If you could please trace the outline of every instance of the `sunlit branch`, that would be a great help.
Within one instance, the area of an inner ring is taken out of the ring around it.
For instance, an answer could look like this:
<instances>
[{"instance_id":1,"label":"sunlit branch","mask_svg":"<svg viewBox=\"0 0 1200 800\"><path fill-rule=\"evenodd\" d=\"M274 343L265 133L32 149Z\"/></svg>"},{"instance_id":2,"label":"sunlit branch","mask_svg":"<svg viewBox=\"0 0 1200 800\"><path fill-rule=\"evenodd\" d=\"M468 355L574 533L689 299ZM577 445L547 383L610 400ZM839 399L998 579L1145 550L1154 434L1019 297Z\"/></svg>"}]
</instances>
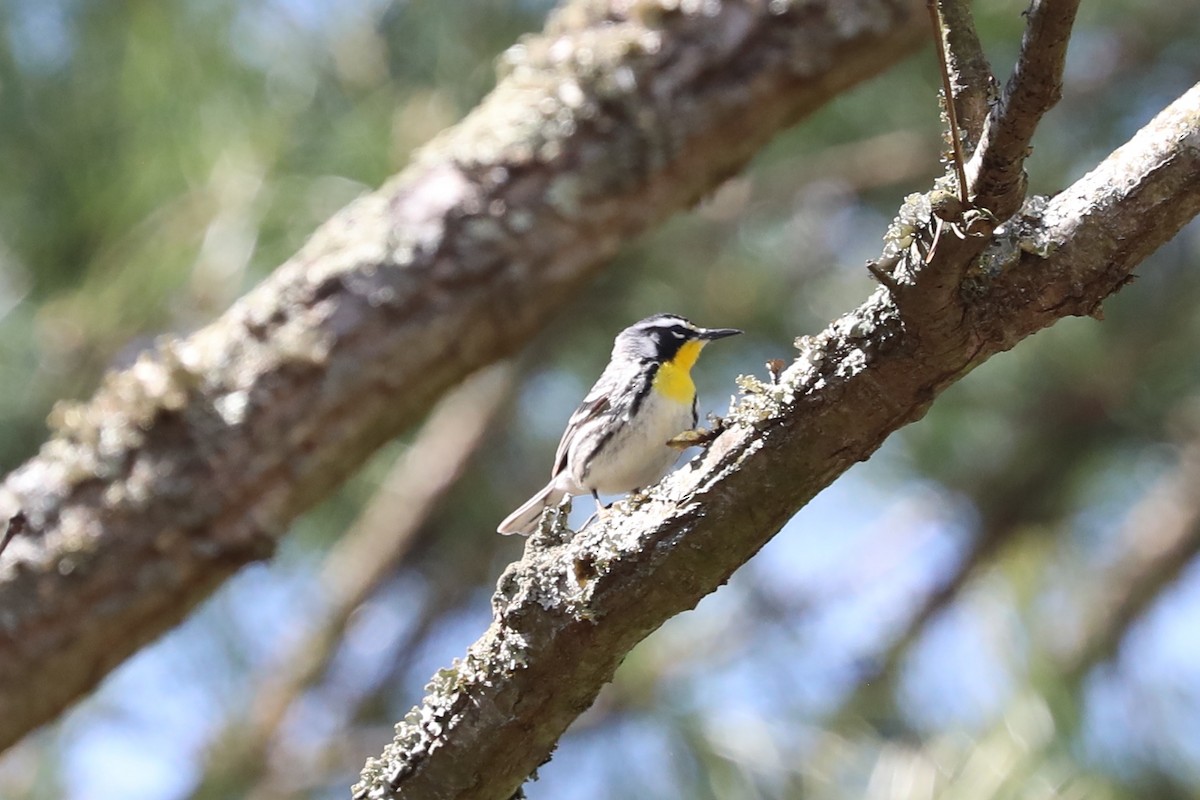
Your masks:
<instances>
[{"instance_id":1,"label":"sunlit branch","mask_svg":"<svg viewBox=\"0 0 1200 800\"><path fill-rule=\"evenodd\" d=\"M505 77L471 115L429 144L404 172L328 220L299 253L213 323L180 341L164 341L127 370L112 372L90 401L58 407L51 441L0 486L0 519L24 510L34 535L14 537L0 564L0 749L62 711L140 647L172 627L240 566L269 556L293 519L329 493L384 443L418 420L461 377L520 348L627 242L706 194L743 166L771 137L849 87L894 63L920 44L922 28L917 0L838 1L839 14L818 13L819 4L729 3L714 6L715 16L641 3L579 1L557 10L543 35L527 37L502 58Z\"/></svg>"},{"instance_id":2,"label":"sunlit branch","mask_svg":"<svg viewBox=\"0 0 1200 800\"><path fill-rule=\"evenodd\" d=\"M1055 198L1028 206L1023 227L1005 229L995 242L997 262L957 307L939 310L949 321L921 326L916 340L884 289L820 334L797 342L802 354L774 384L744 380L747 396L727 421L732 424L703 455L651 492L647 499L567 538L557 530L531 538L523 559L504 574L494 598L495 620L461 660L437 673L426 697L398 726L394 741L366 765L355 798L508 797L547 755L570 722L589 705L633 646L673 615L691 607L723 583L820 490L851 465L869 457L892 431L923 416L934 397L988 358L1065 316L1093 314L1106 297L1127 283L1132 270L1200 211L1200 86L1184 95L1094 170Z\"/></svg>"}]
</instances>

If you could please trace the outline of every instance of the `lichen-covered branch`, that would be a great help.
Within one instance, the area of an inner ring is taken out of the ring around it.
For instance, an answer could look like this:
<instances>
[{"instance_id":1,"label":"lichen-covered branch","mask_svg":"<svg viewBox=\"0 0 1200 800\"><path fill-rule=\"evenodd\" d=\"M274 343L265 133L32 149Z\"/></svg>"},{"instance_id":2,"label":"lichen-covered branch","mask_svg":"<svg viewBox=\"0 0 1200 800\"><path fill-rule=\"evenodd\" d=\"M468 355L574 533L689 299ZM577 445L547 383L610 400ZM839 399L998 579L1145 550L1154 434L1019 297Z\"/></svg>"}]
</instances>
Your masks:
<instances>
[{"instance_id":1,"label":"lichen-covered branch","mask_svg":"<svg viewBox=\"0 0 1200 800\"><path fill-rule=\"evenodd\" d=\"M910 328L957 326L956 301L967 267L982 253L997 225L1008 221L1021 208L1027 189L1024 164L1035 129L1046 112L1060 99L1066 49L1079 0L1033 0L1019 58L1002 98L992 105L977 148L965 169L960 162L961 147L953 148L957 186L952 192L945 178L927 195L914 195L907 199L899 214L883 258L868 268L888 288ZM978 80L991 77L980 72L970 14L954 2L929 0L928 8L934 24L947 99L946 110L952 138L960 135L954 122L962 96L954 96L955 68L970 63ZM950 31L943 10L964 30ZM913 331L936 339L946 331ZM990 83L975 90L988 94ZM953 52L951 43L967 52Z\"/></svg>"},{"instance_id":2,"label":"lichen-covered branch","mask_svg":"<svg viewBox=\"0 0 1200 800\"><path fill-rule=\"evenodd\" d=\"M439 394L470 372L515 350L627 240L699 198L744 164L770 137L845 88L892 64L922 41L922 20L916 0L834 0L799 3L759 0L706 4L575 0L554 13L545 33L525 39L503 57L504 78L476 111L425 149L405 172L337 214L288 262L214 323L183 340L163 342L128 370L111 374L89 402L57 408L52 439L0 487L0 520L22 511L29 523L0 560L0 749L58 713L139 647L174 625L236 568L269 555L290 521L353 471L370 452L418 418Z\"/></svg>"},{"instance_id":3,"label":"lichen-covered branch","mask_svg":"<svg viewBox=\"0 0 1200 800\"><path fill-rule=\"evenodd\" d=\"M632 647L671 616L692 607L763 546L802 505L851 465L869 457L892 431L921 417L937 395L986 359L1065 316L1094 314L1103 300L1126 283L1135 267L1200 211L1200 90L1199 86L1182 97L1090 174L1053 199L1036 198L989 239L983 257L973 262L952 309L944 309L952 323L909 329L885 287L818 336L799 340L800 356L775 384L745 379L746 395L729 418L732 424L702 456L669 478L644 501L564 540L552 529L532 537L523 559L503 575L494 602L496 619L461 661L435 675L425 700L399 724L395 740L365 767L355 798L507 798L548 754L569 723L588 706Z\"/></svg>"}]
</instances>

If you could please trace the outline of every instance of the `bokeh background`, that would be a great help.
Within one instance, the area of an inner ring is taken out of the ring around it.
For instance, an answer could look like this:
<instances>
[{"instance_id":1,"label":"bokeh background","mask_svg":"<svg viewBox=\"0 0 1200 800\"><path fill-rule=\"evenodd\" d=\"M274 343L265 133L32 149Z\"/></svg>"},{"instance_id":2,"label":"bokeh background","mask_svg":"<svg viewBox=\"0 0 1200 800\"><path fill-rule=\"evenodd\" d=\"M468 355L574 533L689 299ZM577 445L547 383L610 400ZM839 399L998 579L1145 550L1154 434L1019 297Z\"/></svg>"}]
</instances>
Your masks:
<instances>
[{"instance_id":1,"label":"bokeh background","mask_svg":"<svg viewBox=\"0 0 1200 800\"><path fill-rule=\"evenodd\" d=\"M1105 306L1106 321L1069 319L988 363L940 398L930 413L824 492L727 585L640 645L527 790L529 798L1187 798L1200 796L1200 614L1200 466L1200 228L1193 225L1146 263L1137 282ZM130 660L71 712L0 757L0 797L104 799L344 797L366 757L379 751L432 672L463 652L488 624L493 583L523 542L492 534L496 521L541 484L564 421L605 362L613 333L637 318L665 309L748 334L710 349L696 371L704 410L723 411L738 373L754 373L873 290L865 267L899 201L940 174L936 70L928 50L840 99L776 143L699 207L632 245L515 364L473 379L419 430L384 448L358 476L296 525L273 561L244 569L181 627ZM547 0L96 0L5 0L0 5L0 469L8 471L37 450L56 399L87 397L104 370L127 364L158 336L186 333L212 318L296 249L323 218L404 166L414 148L463 115L492 85L495 56L545 19ZM1032 190L1050 194L1079 177L1200 76L1200 13L1175 0L1088 0L1081 10L1067 68L1066 97L1041 128L1030 165ZM1020 41L1023 3L979 0L974 11L992 63L1005 75Z\"/></svg>"}]
</instances>

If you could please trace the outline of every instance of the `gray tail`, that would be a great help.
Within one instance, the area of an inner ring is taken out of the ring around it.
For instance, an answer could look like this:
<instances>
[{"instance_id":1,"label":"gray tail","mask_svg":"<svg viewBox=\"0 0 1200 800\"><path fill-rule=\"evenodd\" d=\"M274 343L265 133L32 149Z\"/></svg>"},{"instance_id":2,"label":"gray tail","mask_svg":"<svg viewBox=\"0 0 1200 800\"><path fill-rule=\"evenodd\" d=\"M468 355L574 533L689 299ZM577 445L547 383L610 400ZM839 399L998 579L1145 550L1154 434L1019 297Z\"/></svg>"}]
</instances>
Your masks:
<instances>
[{"instance_id":1,"label":"gray tail","mask_svg":"<svg viewBox=\"0 0 1200 800\"><path fill-rule=\"evenodd\" d=\"M504 535L517 534L527 535L533 532L546 508L557 506L566 493L553 481L504 519L497 528L497 532Z\"/></svg>"}]
</instances>

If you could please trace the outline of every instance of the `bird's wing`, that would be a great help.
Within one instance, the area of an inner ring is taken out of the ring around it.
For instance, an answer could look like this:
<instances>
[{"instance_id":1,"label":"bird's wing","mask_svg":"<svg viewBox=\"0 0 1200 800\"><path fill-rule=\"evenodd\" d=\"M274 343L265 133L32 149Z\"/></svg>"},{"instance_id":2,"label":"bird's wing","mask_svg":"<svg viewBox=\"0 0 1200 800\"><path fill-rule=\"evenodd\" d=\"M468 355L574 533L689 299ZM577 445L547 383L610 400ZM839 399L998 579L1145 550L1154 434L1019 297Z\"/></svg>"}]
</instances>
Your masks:
<instances>
[{"instance_id":1,"label":"bird's wing","mask_svg":"<svg viewBox=\"0 0 1200 800\"><path fill-rule=\"evenodd\" d=\"M555 477L566 468L566 463L572 442L582 429L600 416L607 416L612 422L605 440L622 424L629 421L637 412L641 401L645 399L647 384L652 381L657 368L644 369L639 364L615 366L610 364L571 417L558 447L551 476ZM603 445L599 442L597 448Z\"/></svg>"},{"instance_id":2,"label":"bird's wing","mask_svg":"<svg viewBox=\"0 0 1200 800\"><path fill-rule=\"evenodd\" d=\"M582 427L607 411L610 406L610 395L607 384L603 381L598 381L573 414L568 423L557 449L551 475L553 479L566 468L566 463L571 443L576 435Z\"/></svg>"}]
</instances>

